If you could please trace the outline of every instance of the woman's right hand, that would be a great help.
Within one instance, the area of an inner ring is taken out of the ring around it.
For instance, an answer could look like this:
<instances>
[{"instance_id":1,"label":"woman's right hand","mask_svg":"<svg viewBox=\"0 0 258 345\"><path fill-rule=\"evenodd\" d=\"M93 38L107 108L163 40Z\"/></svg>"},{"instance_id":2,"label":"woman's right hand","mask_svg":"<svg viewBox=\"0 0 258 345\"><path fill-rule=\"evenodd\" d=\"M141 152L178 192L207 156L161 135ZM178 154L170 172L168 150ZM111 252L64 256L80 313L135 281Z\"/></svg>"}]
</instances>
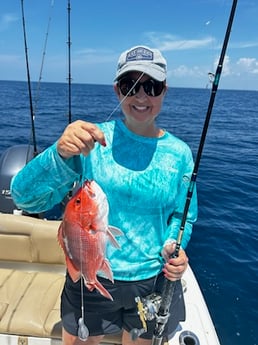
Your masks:
<instances>
[{"instance_id":1,"label":"woman's right hand","mask_svg":"<svg viewBox=\"0 0 258 345\"><path fill-rule=\"evenodd\" d=\"M66 159L76 155L82 154L86 156L88 155L90 151L94 148L95 142L97 142L103 146L106 146L105 138L104 134L95 124L88 122L83 121L79 120L68 125L59 139L57 145L57 150L60 156Z\"/></svg>"}]
</instances>

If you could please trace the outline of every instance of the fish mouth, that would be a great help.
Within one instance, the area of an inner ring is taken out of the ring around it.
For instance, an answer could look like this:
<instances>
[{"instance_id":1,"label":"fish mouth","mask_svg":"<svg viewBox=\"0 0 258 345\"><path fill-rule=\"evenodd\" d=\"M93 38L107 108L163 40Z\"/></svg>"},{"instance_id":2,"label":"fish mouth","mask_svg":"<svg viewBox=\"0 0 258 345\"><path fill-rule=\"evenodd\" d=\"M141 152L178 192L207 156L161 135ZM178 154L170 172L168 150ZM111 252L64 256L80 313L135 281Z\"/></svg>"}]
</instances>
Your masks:
<instances>
[{"instance_id":1,"label":"fish mouth","mask_svg":"<svg viewBox=\"0 0 258 345\"><path fill-rule=\"evenodd\" d=\"M89 188L90 187L93 180L87 179L83 182L83 187L88 187Z\"/></svg>"},{"instance_id":2,"label":"fish mouth","mask_svg":"<svg viewBox=\"0 0 258 345\"><path fill-rule=\"evenodd\" d=\"M88 179L84 181L82 188L87 192L90 197L90 198L94 198L96 197L95 188L94 190L93 180L88 180Z\"/></svg>"}]
</instances>

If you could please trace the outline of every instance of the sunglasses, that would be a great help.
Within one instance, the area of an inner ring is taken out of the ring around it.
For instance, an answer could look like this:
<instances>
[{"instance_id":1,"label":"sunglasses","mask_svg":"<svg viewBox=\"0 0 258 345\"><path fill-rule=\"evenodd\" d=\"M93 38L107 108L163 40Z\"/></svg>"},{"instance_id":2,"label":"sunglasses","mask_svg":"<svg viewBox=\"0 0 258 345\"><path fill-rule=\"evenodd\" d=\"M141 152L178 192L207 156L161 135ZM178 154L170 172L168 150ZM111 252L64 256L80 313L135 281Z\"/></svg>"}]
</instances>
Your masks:
<instances>
[{"instance_id":1,"label":"sunglasses","mask_svg":"<svg viewBox=\"0 0 258 345\"><path fill-rule=\"evenodd\" d=\"M129 77L123 77L125 78L121 78L118 82L118 86L123 96L128 96L130 97L136 95L139 91L141 86L143 86L144 92L149 96L154 97L159 96L162 92L165 86L164 82L161 82L153 79L149 79L143 82L137 82L133 79Z\"/></svg>"}]
</instances>

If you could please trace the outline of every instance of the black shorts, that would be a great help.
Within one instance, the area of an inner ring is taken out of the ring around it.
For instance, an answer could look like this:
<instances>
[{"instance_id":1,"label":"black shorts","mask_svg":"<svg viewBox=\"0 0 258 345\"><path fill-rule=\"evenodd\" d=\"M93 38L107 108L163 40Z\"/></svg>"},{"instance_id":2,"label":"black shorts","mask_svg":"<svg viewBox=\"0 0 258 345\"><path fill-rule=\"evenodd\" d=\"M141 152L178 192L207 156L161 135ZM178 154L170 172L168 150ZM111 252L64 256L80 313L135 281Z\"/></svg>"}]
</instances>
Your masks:
<instances>
[{"instance_id":1,"label":"black shorts","mask_svg":"<svg viewBox=\"0 0 258 345\"><path fill-rule=\"evenodd\" d=\"M144 280L138 281L115 281L114 284L108 280L103 278L98 278L101 283L110 293L114 300L112 301L102 296L96 289L91 292L83 285L84 311L84 321L89 331L90 336L120 333L124 329L129 332L133 329L142 329L142 324L139 317L135 297L145 297L153 292L161 292L164 279L162 272L159 276ZM81 304L81 281L74 283L68 274L67 274L65 283L61 298L61 317L63 326L66 331L71 334L77 336L78 332L78 321L81 316L82 311ZM177 280L170 309L170 316L165 328L164 335L168 336L174 332L179 322L185 320L185 308L181 282ZM147 321L148 331L139 336L151 340L155 326L155 320Z\"/></svg>"}]
</instances>

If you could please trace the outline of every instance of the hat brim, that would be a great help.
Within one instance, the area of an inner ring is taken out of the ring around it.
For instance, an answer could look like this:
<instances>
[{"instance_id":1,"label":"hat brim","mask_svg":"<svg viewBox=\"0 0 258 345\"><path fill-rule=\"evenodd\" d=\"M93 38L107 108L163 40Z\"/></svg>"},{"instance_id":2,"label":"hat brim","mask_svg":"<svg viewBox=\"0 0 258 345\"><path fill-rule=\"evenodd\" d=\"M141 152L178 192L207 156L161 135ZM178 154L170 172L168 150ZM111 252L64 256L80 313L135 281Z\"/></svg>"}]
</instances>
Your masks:
<instances>
[{"instance_id":1,"label":"hat brim","mask_svg":"<svg viewBox=\"0 0 258 345\"><path fill-rule=\"evenodd\" d=\"M133 64L128 63L124 65L121 69L117 71L116 78L113 80L116 81L122 77L125 73L136 71L144 73L148 75L154 79L160 81L164 81L166 78L166 73L165 73L163 68L154 63L152 64L148 63L148 66L147 64L134 62Z\"/></svg>"}]
</instances>

